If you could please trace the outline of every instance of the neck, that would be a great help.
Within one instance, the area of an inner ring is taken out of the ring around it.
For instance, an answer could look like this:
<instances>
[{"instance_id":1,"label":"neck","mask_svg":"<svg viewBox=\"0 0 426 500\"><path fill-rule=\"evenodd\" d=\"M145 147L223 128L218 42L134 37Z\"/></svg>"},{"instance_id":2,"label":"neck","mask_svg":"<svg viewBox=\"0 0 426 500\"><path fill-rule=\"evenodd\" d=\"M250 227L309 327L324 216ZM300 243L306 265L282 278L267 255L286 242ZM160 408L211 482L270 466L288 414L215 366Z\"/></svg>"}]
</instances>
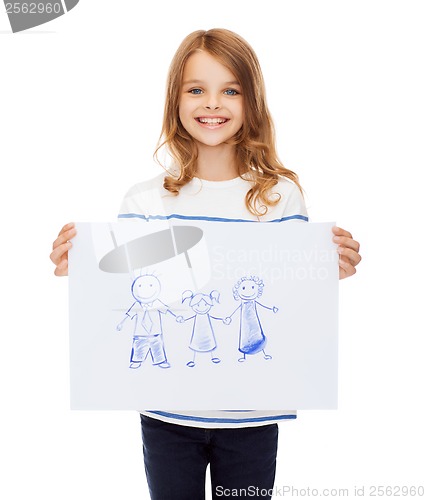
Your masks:
<instances>
[{"instance_id":1,"label":"neck","mask_svg":"<svg viewBox=\"0 0 426 500\"><path fill-rule=\"evenodd\" d=\"M238 177L238 170L235 157L235 147L231 145L221 144L222 145L211 147L213 146L199 145L198 146L197 171L196 172L197 177L205 180L214 181L223 181L232 179Z\"/></svg>"}]
</instances>

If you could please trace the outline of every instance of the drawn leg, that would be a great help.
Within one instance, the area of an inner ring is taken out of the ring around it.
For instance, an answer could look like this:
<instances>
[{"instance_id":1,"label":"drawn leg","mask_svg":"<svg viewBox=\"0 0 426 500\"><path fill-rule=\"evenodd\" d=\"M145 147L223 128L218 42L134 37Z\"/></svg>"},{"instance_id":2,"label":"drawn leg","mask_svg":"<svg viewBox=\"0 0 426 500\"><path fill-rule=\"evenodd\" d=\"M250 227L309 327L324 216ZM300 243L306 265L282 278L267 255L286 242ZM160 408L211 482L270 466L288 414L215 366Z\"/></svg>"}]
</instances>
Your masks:
<instances>
[{"instance_id":1,"label":"drawn leg","mask_svg":"<svg viewBox=\"0 0 426 500\"><path fill-rule=\"evenodd\" d=\"M215 357L213 356L213 352L211 352L211 361L216 364L221 362L221 359L217 357Z\"/></svg>"},{"instance_id":2,"label":"drawn leg","mask_svg":"<svg viewBox=\"0 0 426 500\"><path fill-rule=\"evenodd\" d=\"M152 361L153 365L158 366L161 368L169 368L170 366L167 360L164 347L163 339L161 334L150 337L150 346Z\"/></svg>"},{"instance_id":3,"label":"drawn leg","mask_svg":"<svg viewBox=\"0 0 426 500\"><path fill-rule=\"evenodd\" d=\"M238 361L241 362L245 362L246 360L246 355L247 354L243 353L243 357L239 358Z\"/></svg>"},{"instance_id":4,"label":"drawn leg","mask_svg":"<svg viewBox=\"0 0 426 500\"><path fill-rule=\"evenodd\" d=\"M195 366L195 361L196 351L193 351L193 359L186 364L187 366L192 368L193 367Z\"/></svg>"},{"instance_id":5,"label":"drawn leg","mask_svg":"<svg viewBox=\"0 0 426 500\"><path fill-rule=\"evenodd\" d=\"M266 354L265 350L262 350L263 354L264 354L264 358L265 360L269 360L273 358L271 357L273 356Z\"/></svg>"},{"instance_id":6,"label":"drawn leg","mask_svg":"<svg viewBox=\"0 0 426 500\"><path fill-rule=\"evenodd\" d=\"M134 337L133 342L131 355L129 368L135 369L140 368L141 364L146 358L150 349L149 343L146 337Z\"/></svg>"}]
</instances>

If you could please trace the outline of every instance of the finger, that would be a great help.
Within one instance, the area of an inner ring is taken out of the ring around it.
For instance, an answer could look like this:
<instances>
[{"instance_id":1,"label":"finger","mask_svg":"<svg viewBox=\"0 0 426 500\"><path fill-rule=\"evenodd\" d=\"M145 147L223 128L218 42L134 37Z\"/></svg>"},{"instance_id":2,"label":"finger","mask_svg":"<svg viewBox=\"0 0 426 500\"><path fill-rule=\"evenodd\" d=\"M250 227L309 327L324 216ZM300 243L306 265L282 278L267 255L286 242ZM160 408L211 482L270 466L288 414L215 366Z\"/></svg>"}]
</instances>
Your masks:
<instances>
[{"instance_id":1,"label":"finger","mask_svg":"<svg viewBox=\"0 0 426 500\"><path fill-rule=\"evenodd\" d=\"M72 246L72 242L67 242L60 245L54 249L50 255L50 260L54 263L57 267L63 259L65 254L67 253Z\"/></svg>"},{"instance_id":2,"label":"finger","mask_svg":"<svg viewBox=\"0 0 426 500\"><path fill-rule=\"evenodd\" d=\"M358 252L359 252L360 246L359 242L353 239L353 237L351 233L337 226L333 226L332 230L334 234L333 241L344 246L347 246Z\"/></svg>"},{"instance_id":3,"label":"finger","mask_svg":"<svg viewBox=\"0 0 426 500\"><path fill-rule=\"evenodd\" d=\"M58 242L58 244L60 244L66 241L72 237L75 236L76 232L75 226L72 222L63 227L59 233L57 238L54 243Z\"/></svg>"},{"instance_id":4,"label":"finger","mask_svg":"<svg viewBox=\"0 0 426 500\"><path fill-rule=\"evenodd\" d=\"M67 259L63 259L58 265L55 269L54 274L57 276L64 276L68 275L68 261Z\"/></svg>"},{"instance_id":5,"label":"finger","mask_svg":"<svg viewBox=\"0 0 426 500\"><path fill-rule=\"evenodd\" d=\"M355 274L356 273L356 269L345 257L341 257L339 260L339 277L340 279L349 277Z\"/></svg>"},{"instance_id":6,"label":"finger","mask_svg":"<svg viewBox=\"0 0 426 500\"><path fill-rule=\"evenodd\" d=\"M344 237L352 238L352 234L344 229L337 226L333 226L332 230L335 235L338 236L346 236Z\"/></svg>"},{"instance_id":7,"label":"finger","mask_svg":"<svg viewBox=\"0 0 426 500\"><path fill-rule=\"evenodd\" d=\"M76 233L76 228L72 227L68 229L64 229L67 226L64 226L63 230L59 234L57 238L53 243L52 248L54 249L59 246L67 242L74 237L75 237Z\"/></svg>"},{"instance_id":8,"label":"finger","mask_svg":"<svg viewBox=\"0 0 426 500\"><path fill-rule=\"evenodd\" d=\"M342 256L346 257L353 266L355 266L359 264L362 259L362 258L358 252L352 249L347 247L339 246L337 249L338 253Z\"/></svg>"},{"instance_id":9,"label":"finger","mask_svg":"<svg viewBox=\"0 0 426 500\"><path fill-rule=\"evenodd\" d=\"M66 231L75 227L75 223L74 222L70 222L63 226L61 230L58 234L58 236L62 233Z\"/></svg>"},{"instance_id":10,"label":"finger","mask_svg":"<svg viewBox=\"0 0 426 500\"><path fill-rule=\"evenodd\" d=\"M352 238L351 238L344 236L333 236L333 241L343 247L347 247L350 248L356 252L359 252L360 248L360 243Z\"/></svg>"}]
</instances>

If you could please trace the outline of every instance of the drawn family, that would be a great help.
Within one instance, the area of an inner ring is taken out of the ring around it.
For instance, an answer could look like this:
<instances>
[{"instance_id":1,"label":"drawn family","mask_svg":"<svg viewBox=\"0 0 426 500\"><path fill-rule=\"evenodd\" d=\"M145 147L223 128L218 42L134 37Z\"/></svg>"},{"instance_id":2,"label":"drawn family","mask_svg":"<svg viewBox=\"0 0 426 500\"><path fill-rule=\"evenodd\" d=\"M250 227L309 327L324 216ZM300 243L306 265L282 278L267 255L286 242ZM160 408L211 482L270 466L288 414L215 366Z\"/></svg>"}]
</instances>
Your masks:
<instances>
[{"instance_id":1,"label":"drawn family","mask_svg":"<svg viewBox=\"0 0 426 500\"><path fill-rule=\"evenodd\" d=\"M191 368L195 367L197 354L209 354L212 363L217 364L221 362L220 358L215 355L217 344L213 320L220 321L226 325L230 324L234 315L239 311L239 344L238 349L242 356L238 358L239 363L246 361L246 356L262 353L265 360L269 360L273 357L265 352L267 340L258 313L258 306L277 314L278 307L269 307L257 301L263 293L264 283L258 276L246 276L239 279L232 289L234 299L240 303L237 307L228 317L221 317L213 316L210 312L214 305L219 302L220 293L214 289L209 295L185 290L182 294L182 303L187 301L194 314L186 318L181 315L177 315L165 304L159 298L161 291L161 283L154 274L146 274L138 277L132 282L131 291L134 299L133 303L126 313L123 320L116 326L117 330L121 331L125 322L129 319L134 323L133 340L129 368L135 369L140 368L143 362L150 356L152 364L161 368L170 368L170 364L167 358L164 343L162 317L169 313L175 317L177 323L192 322L192 328L189 348L192 352L192 358L187 362L187 366Z\"/></svg>"}]
</instances>

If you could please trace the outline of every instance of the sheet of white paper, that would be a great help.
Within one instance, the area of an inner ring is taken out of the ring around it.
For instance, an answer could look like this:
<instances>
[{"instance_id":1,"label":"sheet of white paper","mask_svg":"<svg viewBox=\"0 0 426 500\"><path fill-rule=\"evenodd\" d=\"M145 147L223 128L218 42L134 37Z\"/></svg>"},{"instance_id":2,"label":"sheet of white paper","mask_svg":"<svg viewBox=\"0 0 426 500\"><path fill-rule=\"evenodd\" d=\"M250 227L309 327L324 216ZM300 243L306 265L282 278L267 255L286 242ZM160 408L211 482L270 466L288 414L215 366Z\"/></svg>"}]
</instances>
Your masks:
<instances>
[{"instance_id":1,"label":"sheet of white paper","mask_svg":"<svg viewBox=\"0 0 426 500\"><path fill-rule=\"evenodd\" d=\"M114 223L79 223L70 258L70 314L71 404L72 409L169 410L236 409L331 409L337 407L338 259L332 239L331 223L275 223L180 221L172 224L130 220Z\"/></svg>"}]
</instances>

